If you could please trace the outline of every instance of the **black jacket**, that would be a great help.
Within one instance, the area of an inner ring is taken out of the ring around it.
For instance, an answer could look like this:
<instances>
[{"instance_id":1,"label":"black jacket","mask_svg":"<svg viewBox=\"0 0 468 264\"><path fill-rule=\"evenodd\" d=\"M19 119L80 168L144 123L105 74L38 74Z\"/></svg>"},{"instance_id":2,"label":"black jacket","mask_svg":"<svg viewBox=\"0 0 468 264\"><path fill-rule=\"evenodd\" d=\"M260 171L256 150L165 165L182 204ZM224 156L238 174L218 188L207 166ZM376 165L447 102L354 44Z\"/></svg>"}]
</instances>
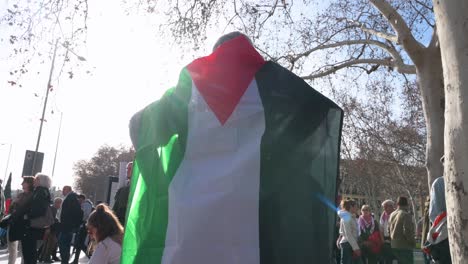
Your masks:
<instances>
[{"instance_id":1,"label":"black jacket","mask_svg":"<svg viewBox=\"0 0 468 264\"><path fill-rule=\"evenodd\" d=\"M46 214L46 210L47 210L51 203L51 198L49 190L45 187L39 186L40 187L35 187L32 196L31 205L27 214L29 219L32 219L43 216Z\"/></svg>"},{"instance_id":2,"label":"black jacket","mask_svg":"<svg viewBox=\"0 0 468 264\"><path fill-rule=\"evenodd\" d=\"M67 196L63 202L62 205L60 217L61 231L66 232L70 232L79 227L82 222L83 214L80 203L79 202L76 193L72 192L67 195Z\"/></svg>"},{"instance_id":3,"label":"black jacket","mask_svg":"<svg viewBox=\"0 0 468 264\"><path fill-rule=\"evenodd\" d=\"M8 230L9 234L9 240L14 241L21 240L23 237L26 230L27 224L28 226L28 221L23 218L29 211L31 205L32 193L20 193L17 197L13 202L10 208L11 214L11 218L10 225Z\"/></svg>"}]
</instances>

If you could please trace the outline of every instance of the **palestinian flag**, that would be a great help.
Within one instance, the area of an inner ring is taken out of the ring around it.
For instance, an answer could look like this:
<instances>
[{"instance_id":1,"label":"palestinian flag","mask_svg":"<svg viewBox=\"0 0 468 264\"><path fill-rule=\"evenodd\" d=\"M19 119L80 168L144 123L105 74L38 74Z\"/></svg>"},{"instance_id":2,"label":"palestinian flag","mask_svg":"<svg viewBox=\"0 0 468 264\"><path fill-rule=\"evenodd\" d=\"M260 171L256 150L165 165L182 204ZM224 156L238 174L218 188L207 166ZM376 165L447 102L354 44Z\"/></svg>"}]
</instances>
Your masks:
<instances>
[{"instance_id":1,"label":"palestinian flag","mask_svg":"<svg viewBox=\"0 0 468 264\"><path fill-rule=\"evenodd\" d=\"M134 167L123 247L122 263L207 264L258 264L330 263L334 243L335 211L326 205L326 201L335 201L341 127L343 112L337 105L313 89L300 78L273 62L265 62L245 37L241 36L224 43L210 55L196 60L182 70L177 86L166 92L164 96L141 111L131 124L138 132Z\"/></svg>"}]
</instances>

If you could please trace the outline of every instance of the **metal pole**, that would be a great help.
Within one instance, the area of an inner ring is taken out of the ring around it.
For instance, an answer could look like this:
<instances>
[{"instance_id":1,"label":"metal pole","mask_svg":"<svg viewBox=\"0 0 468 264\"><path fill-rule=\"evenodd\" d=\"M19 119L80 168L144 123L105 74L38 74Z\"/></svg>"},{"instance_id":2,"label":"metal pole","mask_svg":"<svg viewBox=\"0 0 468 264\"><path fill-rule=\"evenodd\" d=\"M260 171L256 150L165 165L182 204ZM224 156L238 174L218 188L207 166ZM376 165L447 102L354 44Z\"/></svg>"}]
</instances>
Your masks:
<instances>
[{"instance_id":1,"label":"metal pole","mask_svg":"<svg viewBox=\"0 0 468 264\"><path fill-rule=\"evenodd\" d=\"M56 161L58 149L60 136L61 132L61 128L63 115L63 112L61 112L59 127L57 138L56 145L55 153L54 157L52 173L51 177L53 178L54 176Z\"/></svg>"},{"instance_id":2,"label":"metal pole","mask_svg":"<svg viewBox=\"0 0 468 264\"><path fill-rule=\"evenodd\" d=\"M9 154L8 154L6 166L5 171L4 180L2 181L5 181L7 175L9 164L10 157L11 153L12 145L11 143L7 143L9 144ZM6 143L0 143L0 145L6 145Z\"/></svg>"},{"instance_id":3,"label":"metal pole","mask_svg":"<svg viewBox=\"0 0 468 264\"><path fill-rule=\"evenodd\" d=\"M51 87L52 78L54 67L56 55L56 53L58 45L58 38L55 43L54 51L50 70L49 77L47 85L46 94L43 108L42 115L40 122L40 126L38 135L37 142L34 155L32 169L32 174L34 174L36 167L36 159L41 137L43 124L44 121L46 108L48 99L49 91Z\"/></svg>"},{"instance_id":4,"label":"metal pole","mask_svg":"<svg viewBox=\"0 0 468 264\"><path fill-rule=\"evenodd\" d=\"M4 182L5 180L7 175L9 164L10 157L11 153L12 145L10 142L9 152L7 160L6 169L5 168Z\"/></svg>"}]
</instances>

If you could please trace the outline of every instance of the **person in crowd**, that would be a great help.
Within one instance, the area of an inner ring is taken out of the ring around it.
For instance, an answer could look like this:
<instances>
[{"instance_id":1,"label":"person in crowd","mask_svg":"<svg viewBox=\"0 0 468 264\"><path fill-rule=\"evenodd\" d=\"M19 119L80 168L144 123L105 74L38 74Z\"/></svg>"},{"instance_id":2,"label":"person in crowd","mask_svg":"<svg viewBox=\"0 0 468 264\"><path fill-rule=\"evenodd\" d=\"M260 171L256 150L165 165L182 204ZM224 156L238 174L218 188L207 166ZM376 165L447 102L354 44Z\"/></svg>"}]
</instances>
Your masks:
<instances>
[{"instance_id":1,"label":"person in crowd","mask_svg":"<svg viewBox=\"0 0 468 264\"><path fill-rule=\"evenodd\" d=\"M354 217L358 209L355 200L343 200L341 203L341 209L338 213L340 219L340 227L339 232L341 238L339 242L339 246L341 249L341 264L361 264L361 251L358 242L359 231L357 222L355 217Z\"/></svg>"},{"instance_id":2,"label":"person in crowd","mask_svg":"<svg viewBox=\"0 0 468 264\"><path fill-rule=\"evenodd\" d=\"M123 232L123 228L118 219L111 209L106 204L101 204L96 207L96 209L90 216L87 223L87 227L90 237L98 243L88 264L116 264L120 263L120 257L122 249Z\"/></svg>"},{"instance_id":3,"label":"person in crowd","mask_svg":"<svg viewBox=\"0 0 468 264\"><path fill-rule=\"evenodd\" d=\"M52 214L54 217L54 224L50 227L48 231L47 238L45 239L41 253L43 258L39 258L45 263L53 263L53 261L61 261L56 254L58 247L58 236L60 225L59 221L57 217L57 213L61 206L63 199L59 197L55 197L53 206L51 206Z\"/></svg>"},{"instance_id":4,"label":"person in crowd","mask_svg":"<svg viewBox=\"0 0 468 264\"><path fill-rule=\"evenodd\" d=\"M373 264L377 264L377 251L380 251L380 248L376 248L381 245L381 238L379 233L379 225L371 213L370 206L368 205L363 205L361 209L361 215L358 220L359 232L359 239L361 243L362 253L362 258L364 263ZM378 241L374 241L377 237Z\"/></svg>"},{"instance_id":5,"label":"person in crowd","mask_svg":"<svg viewBox=\"0 0 468 264\"><path fill-rule=\"evenodd\" d=\"M34 178L34 187L32 195L26 214L27 223L24 235L21 240L21 245L22 245L24 264L35 264L37 261L37 240L43 240L45 230L47 225L51 225L53 222L45 224L45 227L39 227L33 226L33 221L39 220L39 218L47 217L47 211L51 203L51 196L49 190L51 183L51 179L46 174L38 173Z\"/></svg>"},{"instance_id":6,"label":"person in crowd","mask_svg":"<svg viewBox=\"0 0 468 264\"><path fill-rule=\"evenodd\" d=\"M56 218L58 223L60 222L59 217L60 217L61 209L63 201L64 200L60 197L56 197L54 200L54 210L55 212L54 217Z\"/></svg>"},{"instance_id":7,"label":"person in crowd","mask_svg":"<svg viewBox=\"0 0 468 264\"><path fill-rule=\"evenodd\" d=\"M391 239L391 244L393 253L399 264L413 264L413 250L415 246L415 240L414 225L413 220L411 215L408 211L408 201L406 197L400 196L402 197L398 197L397 204L397 210L390 215L389 222L388 226Z\"/></svg>"},{"instance_id":8,"label":"person in crowd","mask_svg":"<svg viewBox=\"0 0 468 264\"><path fill-rule=\"evenodd\" d=\"M388 227L389 219L391 214L395 209L395 205L393 201L391 200L385 200L381 205L383 209L383 211L380 218L380 232L383 243L381 255L381 260L382 264L392 264L393 258L393 256L391 248L391 240Z\"/></svg>"},{"instance_id":9,"label":"person in crowd","mask_svg":"<svg viewBox=\"0 0 468 264\"><path fill-rule=\"evenodd\" d=\"M83 216L83 212L76 193L72 190L71 186L63 186L62 193L65 197L62 204L60 216L60 233L58 242L61 259L61 264L68 264L70 257L70 252L71 242L73 237L73 233L77 232L79 227L82 222Z\"/></svg>"},{"instance_id":10,"label":"person in crowd","mask_svg":"<svg viewBox=\"0 0 468 264\"><path fill-rule=\"evenodd\" d=\"M93 209L93 205L91 201L86 199L86 197L83 193L77 196L83 212L83 221L75 237L74 249L75 253L73 263L77 264L78 263L81 251L86 251L87 248L84 243L86 238L86 222L88 219Z\"/></svg>"},{"instance_id":11,"label":"person in crowd","mask_svg":"<svg viewBox=\"0 0 468 264\"><path fill-rule=\"evenodd\" d=\"M434 222L438 215L440 215L442 212L446 211L445 192L445 188L444 179L443 177L439 177L434 180L434 181L431 187L430 196L429 217L431 223L435 223Z\"/></svg>"},{"instance_id":12,"label":"person in crowd","mask_svg":"<svg viewBox=\"0 0 468 264\"><path fill-rule=\"evenodd\" d=\"M436 178L432 184L430 192L429 218L431 224L433 224L438 216L447 211L446 207L445 190L445 186L444 177L442 176L437 178ZM438 262L442 264L451 263L451 257L449 244L449 240L447 239L437 244L437 250L439 253L439 258ZM441 163L444 164L444 156L442 156L440 160Z\"/></svg>"},{"instance_id":13,"label":"person in crowd","mask_svg":"<svg viewBox=\"0 0 468 264\"><path fill-rule=\"evenodd\" d=\"M125 225L125 220L128 201L129 194L130 190L130 182L133 170L133 162L129 162L126 167L127 171L127 181L126 185L118 189L114 199L115 199L113 210L122 224Z\"/></svg>"},{"instance_id":14,"label":"person in crowd","mask_svg":"<svg viewBox=\"0 0 468 264\"><path fill-rule=\"evenodd\" d=\"M39 251L38 258L39 262L49 263L53 263L52 255L53 257L54 255L56 259L57 258L54 252L56 252L58 243L57 234L58 220L56 217L57 213L57 209L55 206L55 199L54 201L54 205L50 205L50 209L52 213L51 213L54 219L53 220L53 224L49 227L46 230L44 236L44 241L40 247L38 251ZM55 258L54 261L56 261Z\"/></svg>"},{"instance_id":15,"label":"person in crowd","mask_svg":"<svg viewBox=\"0 0 468 264\"><path fill-rule=\"evenodd\" d=\"M0 219L4 216L5 210L5 201L4 190L2 184L3 184L3 180L0 179Z\"/></svg>"},{"instance_id":16,"label":"person in crowd","mask_svg":"<svg viewBox=\"0 0 468 264\"><path fill-rule=\"evenodd\" d=\"M7 232L8 240L8 264L15 264L16 262L18 250L18 241L21 240L25 232L26 222L24 218L28 208L34 187L34 176L23 176L22 188L23 192L19 193L16 197L12 202L10 206L11 219L8 228Z\"/></svg>"},{"instance_id":17,"label":"person in crowd","mask_svg":"<svg viewBox=\"0 0 468 264\"><path fill-rule=\"evenodd\" d=\"M82 211L83 211L83 222L86 223L86 222L89 217L89 216L93 210L93 203L88 199L85 198L87 197L83 194L81 194L77 196L80 203Z\"/></svg>"}]
</instances>

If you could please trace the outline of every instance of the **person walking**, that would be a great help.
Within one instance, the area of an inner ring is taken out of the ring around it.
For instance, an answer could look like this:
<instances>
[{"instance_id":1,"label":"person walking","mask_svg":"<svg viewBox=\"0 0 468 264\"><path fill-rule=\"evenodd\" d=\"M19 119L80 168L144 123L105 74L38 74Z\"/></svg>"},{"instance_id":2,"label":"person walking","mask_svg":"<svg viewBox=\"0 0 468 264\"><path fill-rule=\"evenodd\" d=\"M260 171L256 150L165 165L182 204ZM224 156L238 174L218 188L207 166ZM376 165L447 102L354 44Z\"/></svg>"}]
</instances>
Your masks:
<instances>
[{"instance_id":1,"label":"person walking","mask_svg":"<svg viewBox=\"0 0 468 264\"><path fill-rule=\"evenodd\" d=\"M397 204L397 210L393 212L390 216L389 221L389 231L391 239L391 244L393 253L399 264L413 264L413 250L415 246L414 229L414 225L413 220L411 215L408 211L408 202L407 197L398 197Z\"/></svg>"},{"instance_id":2,"label":"person walking","mask_svg":"<svg viewBox=\"0 0 468 264\"><path fill-rule=\"evenodd\" d=\"M71 186L63 186L62 193L65 197L63 201L60 213L60 232L58 244L61 257L61 264L68 264L70 257L70 252L71 242L73 237L73 233L77 232L79 227L82 222L83 214L77 195L72 189Z\"/></svg>"},{"instance_id":3,"label":"person walking","mask_svg":"<svg viewBox=\"0 0 468 264\"><path fill-rule=\"evenodd\" d=\"M90 215L93 210L93 205L91 201L87 199L85 195L81 194L77 196L80 203L81 208L83 212L83 220L78 232L76 233L74 247L74 259L72 263L74 264L78 264L80 255L82 250L86 253L87 246L86 248L85 244L86 234L87 234L86 223Z\"/></svg>"}]
</instances>

